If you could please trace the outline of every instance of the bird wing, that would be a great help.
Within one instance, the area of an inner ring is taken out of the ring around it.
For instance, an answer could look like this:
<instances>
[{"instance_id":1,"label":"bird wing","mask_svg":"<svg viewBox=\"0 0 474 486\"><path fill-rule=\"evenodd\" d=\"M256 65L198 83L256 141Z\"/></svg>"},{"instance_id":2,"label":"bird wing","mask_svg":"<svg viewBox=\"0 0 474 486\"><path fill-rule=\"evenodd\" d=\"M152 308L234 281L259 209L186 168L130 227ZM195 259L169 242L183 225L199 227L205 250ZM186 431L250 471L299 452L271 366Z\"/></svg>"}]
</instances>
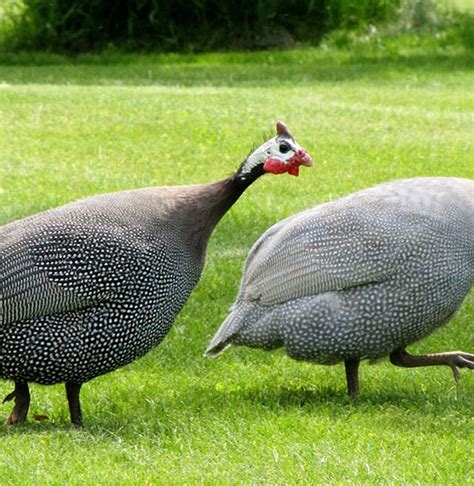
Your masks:
<instances>
[{"instance_id":1,"label":"bird wing","mask_svg":"<svg viewBox=\"0 0 474 486\"><path fill-rule=\"evenodd\" d=\"M1 314L3 324L80 309L112 298L118 291L131 286L138 271L152 258L148 246L148 236L137 227L133 227L111 217L106 221L103 214L75 207L64 207L8 224L0 229L0 239L2 262L0 274Z\"/></svg>"},{"instance_id":2,"label":"bird wing","mask_svg":"<svg viewBox=\"0 0 474 486\"><path fill-rule=\"evenodd\" d=\"M423 245L422 231L423 219L414 214L406 213L401 217L393 208L384 206L375 202L367 208L357 204L328 204L300 213L281 222L271 228L256 242L249 255L244 271L238 300L258 300L266 306L327 291L333 291L385 280L397 273L410 256L414 249ZM377 224L373 224L376 216Z\"/></svg>"}]
</instances>

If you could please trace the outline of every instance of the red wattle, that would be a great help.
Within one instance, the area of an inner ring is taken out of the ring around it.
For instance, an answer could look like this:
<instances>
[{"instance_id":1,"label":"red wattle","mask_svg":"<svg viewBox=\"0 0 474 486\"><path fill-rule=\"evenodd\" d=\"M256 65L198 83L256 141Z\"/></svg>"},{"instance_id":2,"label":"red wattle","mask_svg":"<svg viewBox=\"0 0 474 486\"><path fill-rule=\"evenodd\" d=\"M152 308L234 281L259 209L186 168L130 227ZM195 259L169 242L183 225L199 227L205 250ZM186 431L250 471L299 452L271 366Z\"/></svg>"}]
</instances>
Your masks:
<instances>
[{"instance_id":1,"label":"red wattle","mask_svg":"<svg viewBox=\"0 0 474 486\"><path fill-rule=\"evenodd\" d=\"M298 175L299 177L299 167L297 166L290 166L288 170L288 172L289 174L297 177Z\"/></svg>"},{"instance_id":2,"label":"red wattle","mask_svg":"<svg viewBox=\"0 0 474 486\"><path fill-rule=\"evenodd\" d=\"M279 159L275 158L269 158L265 163L263 167L264 171L267 172L275 174L281 174L286 173L288 172L290 168L287 163Z\"/></svg>"}]
</instances>

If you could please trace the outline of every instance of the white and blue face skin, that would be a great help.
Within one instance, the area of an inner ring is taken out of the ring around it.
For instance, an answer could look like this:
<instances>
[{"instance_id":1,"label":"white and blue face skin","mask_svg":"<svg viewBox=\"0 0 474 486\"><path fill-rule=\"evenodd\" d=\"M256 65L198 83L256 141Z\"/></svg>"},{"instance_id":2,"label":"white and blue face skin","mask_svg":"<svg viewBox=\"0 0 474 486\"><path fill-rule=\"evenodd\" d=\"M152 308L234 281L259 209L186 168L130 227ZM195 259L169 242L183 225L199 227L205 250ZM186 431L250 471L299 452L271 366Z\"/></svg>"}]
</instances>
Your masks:
<instances>
[{"instance_id":1,"label":"white and blue face skin","mask_svg":"<svg viewBox=\"0 0 474 486\"><path fill-rule=\"evenodd\" d=\"M297 176L299 172L299 165L309 166L308 167L312 166L312 159L306 152L294 139L288 129L282 122L278 122L277 127L277 136L272 138L260 146L249 156L241 169L241 174L244 175L251 172L257 165L263 165L264 172L276 174L288 173L292 175Z\"/></svg>"}]
</instances>

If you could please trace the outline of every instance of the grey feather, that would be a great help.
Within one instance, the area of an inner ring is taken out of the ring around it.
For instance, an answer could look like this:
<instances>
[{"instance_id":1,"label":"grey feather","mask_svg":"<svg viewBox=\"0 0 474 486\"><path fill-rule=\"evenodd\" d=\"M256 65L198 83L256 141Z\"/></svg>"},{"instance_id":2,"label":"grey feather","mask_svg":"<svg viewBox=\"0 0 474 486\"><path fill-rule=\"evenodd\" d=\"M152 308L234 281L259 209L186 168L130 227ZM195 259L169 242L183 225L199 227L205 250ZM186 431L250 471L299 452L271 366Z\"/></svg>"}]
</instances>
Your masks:
<instances>
[{"instance_id":1,"label":"grey feather","mask_svg":"<svg viewBox=\"0 0 474 486\"><path fill-rule=\"evenodd\" d=\"M189 219L186 205L193 206L191 194L199 193L198 185L178 188L147 189L96 196L5 225L0 231L2 262L1 284L2 296L2 324L0 328L0 372L2 376L43 383L73 380L81 382L122 365L143 354L163 338L199 278L204 261L205 244L201 253L189 239ZM212 227L202 231L202 239L206 242ZM197 213L192 211L195 222Z\"/></svg>"},{"instance_id":2,"label":"grey feather","mask_svg":"<svg viewBox=\"0 0 474 486\"><path fill-rule=\"evenodd\" d=\"M27 415L30 399L28 385L30 381L46 384L65 382L71 420L76 425L82 425L79 396L81 383L131 362L161 342L199 279L204 264L208 240L217 223L250 185L266 172L297 175L300 166L312 166L311 157L296 142L284 124L279 121L276 135L251 153L233 175L216 183L186 186L148 188L95 196L10 223L0 228L0 378L15 380L15 389L5 399L15 399L15 406L6 422L10 425L24 421Z\"/></svg>"},{"instance_id":3,"label":"grey feather","mask_svg":"<svg viewBox=\"0 0 474 486\"><path fill-rule=\"evenodd\" d=\"M336 201L320 205L279 222L262 235L251 250L244 268L239 294L230 317L225 321L208 347L207 353L212 354L223 345L239 344L267 349L282 346L292 358L331 364L349 358L378 358L420 339L448 321L458 309L472 285L474 277L474 182L466 179L444 178L420 178L395 181L355 193Z\"/></svg>"}]
</instances>

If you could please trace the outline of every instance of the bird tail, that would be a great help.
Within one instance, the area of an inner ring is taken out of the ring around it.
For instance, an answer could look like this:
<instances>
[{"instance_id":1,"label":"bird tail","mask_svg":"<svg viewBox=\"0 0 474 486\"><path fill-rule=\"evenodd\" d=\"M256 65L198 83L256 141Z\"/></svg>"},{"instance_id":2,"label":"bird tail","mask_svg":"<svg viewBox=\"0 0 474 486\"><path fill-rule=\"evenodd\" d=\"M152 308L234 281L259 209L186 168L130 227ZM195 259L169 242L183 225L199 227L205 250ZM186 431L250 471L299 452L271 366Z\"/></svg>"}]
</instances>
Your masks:
<instances>
[{"instance_id":1,"label":"bird tail","mask_svg":"<svg viewBox=\"0 0 474 486\"><path fill-rule=\"evenodd\" d=\"M204 354L205 357L210 358L214 358L218 356L232 345L232 339L241 326L241 316L237 309L234 308L221 325L209 344Z\"/></svg>"}]
</instances>

